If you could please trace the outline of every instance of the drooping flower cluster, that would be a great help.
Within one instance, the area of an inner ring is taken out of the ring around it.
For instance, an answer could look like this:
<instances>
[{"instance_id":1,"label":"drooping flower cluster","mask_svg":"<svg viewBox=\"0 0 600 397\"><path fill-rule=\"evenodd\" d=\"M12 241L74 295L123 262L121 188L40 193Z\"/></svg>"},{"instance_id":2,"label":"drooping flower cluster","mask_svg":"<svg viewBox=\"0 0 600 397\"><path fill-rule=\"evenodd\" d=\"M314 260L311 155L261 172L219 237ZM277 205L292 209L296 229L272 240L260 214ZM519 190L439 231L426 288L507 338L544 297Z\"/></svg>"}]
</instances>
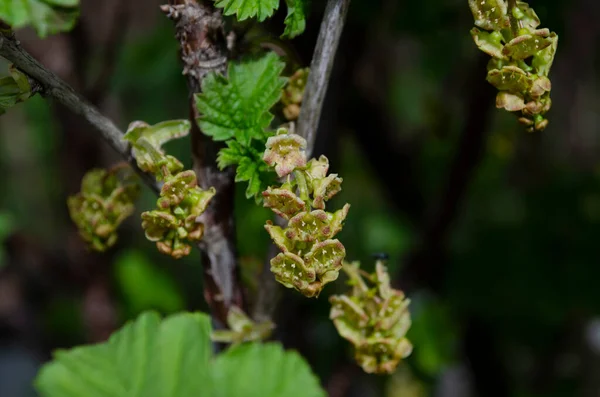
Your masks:
<instances>
[{"instance_id":1,"label":"drooping flower cluster","mask_svg":"<svg viewBox=\"0 0 600 397\"><path fill-rule=\"evenodd\" d=\"M284 106L283 110L283 114L287 120L292 121L296 120L299 116L304 92L308 78L309 68L304 68L296 71L289 79L287 84L282 93L281 101Z\"/></svg>"},{"instance_id":2,"label":"drooping flower cluster","mask_svg":"<svg viewBox=\"0 0 600 397\"><path fill-rule=\"evenodd\" d=\"M196 174L191 170L186 170L175 175L167 177L157 201L158 209L141 213L142 221L142 226L145 231L145 235L148 240L156 242L156 246L161 253L172 256L177 259L190 254L191 246L186 242L199 242L204 234L204 225L196 220L201 215L216 192L214 188L203 190L197 186Z\"/></svg>"},{"instance_id":3,"label":"drooping flower cluster","mask_svg":"<svg viewBox=\"0 0 600 397\"><path fill-rule=\"evenodd\" d=\"M551 84L548 76L557 48L558 36L547 29L537 29L540 24L540 20L533 9L525 2L517 0L513 9L509 9L506 0L469 0L469 4L475 20L475 25L483 30L472 28L471 34L478 48L492 57L488 65L487 81L499 90L496 100L496 106L511 112L518 112L520 122L528 127L528 131L540 131L546 128L548 121L543 115L551 108L550 92Z\"/></svg>"},{"instance_id":4,"label":"drooping flower cluster","mask_svg":"<svg viewBox=\"0 0 600 397\"><path fill-rule=\"evenodd\" d=\"M350 206L346 204L342 209L332 213L325 211L325 203L341 190L342 179L335 174L327 175L329 164L325 156L307 162L305 154L306 141L300 136L288 133L286 129L280 128L275 136L268 139L263 159L269 165L273 167L280 178L285 178L285 182L279 187L270 187L263 193L264 205L287 221L287 227L283 228L268 221L265 227L272 239L282 252L271 260L271 270L278 281L288 288L294 288L309 298L318 296L325 284L337 279L346 252L341 242L333 237L341 230Z\"/></svg>"},{"instance_id":5,"label":"drooping flower cluster","mask_svg":"<svg viewBox=\"0 0 600 397\"><path fill-rule=\"evenodd\" d=\"M402 291L391 288L389 275L383 261L379 260L376 264L376 271L372 274L368 274L361 270L359 263L344 263L343 269L349 277L349 283L352 287L350 293L345 295L335 295L330 297L331 307L330 316L339 334L353 344L355 349L355 359L365 372L369 373L388 374L394 371L402 359L406 358L412 351L412 345L405 336L411 324L410 314L408 310L409 301Z\"/></svg>"},{"instance_id":6,"label":"drooping flower cluster","mask_svg":"<svg viewBox=\"0 0 600 397\"><path fill-rule=\"evenodd\" d=\"M75 195L68 198L67 203L71 219L77 225L80 235L89 245L91 249L102 252L114 245L118 238L117 229L124 220L133 213L135 209L134 202L139 194L139 185L134 181L130 168L116 167L110 170L100 169L94 169L86 173L82 180L81 191Z\"/></svg>"},{"instance_id":7,"label":"drooping flower cluster","mask_svg":"<svg viewBox=\"0 0 600 397\"><path fill-rule=\"evenodd\" d=\"M124 138L132 143L134 156L140 169L153 173L157 180L164 181L157 204L156 210L141 213L143 227L147 239L154 242L160 252L178 259L189 254L191 250L189 243L201 240L204 232L204 225L196 220L203 213L216 192L214 188L203 190L198 186L196 174L193 170L182 171L184 166L175 157L165 154L161 146L169 140L187 135L191 124L186 120L173 120L150 126L143 122L132 122Z\"/></svg>"}]
</instances>

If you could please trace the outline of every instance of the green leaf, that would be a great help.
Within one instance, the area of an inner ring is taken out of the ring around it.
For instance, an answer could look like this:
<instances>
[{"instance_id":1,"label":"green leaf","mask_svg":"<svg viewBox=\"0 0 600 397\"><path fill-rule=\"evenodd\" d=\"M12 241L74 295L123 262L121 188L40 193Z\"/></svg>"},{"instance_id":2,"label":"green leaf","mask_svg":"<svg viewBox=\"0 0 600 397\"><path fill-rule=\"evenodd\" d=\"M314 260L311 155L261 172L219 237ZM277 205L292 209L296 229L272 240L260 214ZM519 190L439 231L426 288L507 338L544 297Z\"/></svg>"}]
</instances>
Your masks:
<instances>
[{"instance_id":1,"label":"green leaf","mask_svg":"<svg viewBox=\"0 0 600 397\"><path fill-rule=\"evenodd\" d=\"M0 0L0 19L9 24L12 28L17 29L29 25L33 26L40 37L44 37L50 34L54 34L72 29L79 15L79 0Z\"/></svg>"},{"instance_id":2,"label":"green leaf","mask_svg":"<svg viewBox=\"0 0 600 397\"><path fill-rule=\"evenodd\" d=\"M221 397L236 397L240 396L249 397L324 397L325 393L321 388L318 380L312 373L305 361L296 352L286 352L276 343L262 344L247 344L232 348L217 358L213 365L213 387L211 394L206 393L202 396Z\"/></svg>"},{"instance_id":3,"label":"green leaf","mask_svg":"<svg viewBox=\"0 0 600 397\"><path fill-rule=\"evenodd\" d=\"M242 146L238 142L234 140L230 140L226 142L228 148L224 148L219 151L217 159L217 163L218 167L222 170L228 166L238 164L245 155L246 157L246 152Z\"/></svg>"},{"instance_id":4,"label":"green leaf","mask_svg":"<svg viewBox=\"0 0 600 397\"><path fill-rule=\"evenodd\" d=\"M201 115L198 122L202 131L217 141L222 141L234 138L243 146L249 146L253 139L266 140L266 130L273 118L269 110L280 98L286 79L279 76L285 65L275 53L270 53L258 59L250 59L237 63L230 63L228 70L228 78L215 73L208 74L203 81L202 88L202 93L196 95L196 104Z\"/></svg>"},{"instance_id":5,"label":"green leaf","mask_svg":"<svg viewBox=\"0 0 600 397\"><path fill-rule=\"evenodd\" d=\"M306 363L296 352L286 352L277 344L249 344L231 348L216 358L212 358L210 318L204 314L183 313L171 316L161 321L156 313L149 312L141 315L118 331L106 343L57 352L53 361L42 368L35 382L42 397L178 397L188 396L209 397L325 397L324 391Z\"/></svg>"},{"instance_id":6,"label":"green leaf","mask_svg":"<svg viewBox=\"0 0 600 397\"><path fill-rule=\"evenodd\" d=\"M22 102L29 98L31 94L31 87L27 78L24 74L19 71L11 64L9 67L9 72L11 76L0 78L0 115L13 106L20 102Z\"/></svg>"},{"instance_id":7,"label":"green leaf","mask_svg":"<svg viewBox=\"0 0 600 397\"><path fill-rule=\"evenodd\" d=\"M208 379L209 361L211 356L210 329L210 318L204 314L181 314L170 316L161 322L158 314L150 312L141 315L136 321L127 324L112 336L107 343L75 348L69 351L58 351L53 361L42 368L35 383L42 396L49 397L160 397L202 395Z\"/></svg>"},{"instance_id":8,"label":"green leaf","mask_svg":"<svg viewBox=\"0 0 600 397\"><path fill-rule=\"evenodd\" d=\"M283 35L284 37L293 38L299 35L304 32L306 25L306 20L307 0L285 0L288 8L288 12L284 22L286 26Z\"/></svg>"},{"instance_id":9,"label":"green leaf","mask_svg":"<svg viewBox=\"0 0 600 397\"><path fill-rule=\"evenodd\" d=\"M227 16L235 14L239 22L251 17L255 17L261 22L272 15L279 5L279 0L216 0L215 5L218 8L223 8L223 13Z\"/></svg>"},{"instance_id":10,"label":"green leaf","mask_svg":"<svg viewBox=\"0 0 600 397\"><path fill-rule=\"evenodd\" d=\"M235 181L237 182L244 181L248 181L248 186L246 190L246 198L250 198L255 197L262 191L262 186L259 168L259 165L257 161L248 157L243 157L239 163L236 170L236 174Z\"/></svg>"}]
</instances>

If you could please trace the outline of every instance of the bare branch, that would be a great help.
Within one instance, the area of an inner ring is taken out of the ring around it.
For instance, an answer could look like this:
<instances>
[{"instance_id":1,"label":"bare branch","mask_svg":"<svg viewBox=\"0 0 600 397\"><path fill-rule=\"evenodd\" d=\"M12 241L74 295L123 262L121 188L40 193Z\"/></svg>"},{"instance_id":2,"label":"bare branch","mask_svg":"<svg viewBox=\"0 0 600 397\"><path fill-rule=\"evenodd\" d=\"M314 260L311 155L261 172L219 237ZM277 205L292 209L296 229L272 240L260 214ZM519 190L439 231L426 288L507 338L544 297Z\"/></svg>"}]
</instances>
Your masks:
<instances>
[{"instance_id":1,"label":"bare branch","mask_svg":"<svg viewBox=\"0 0 600 397\"><path fill-rule=\"evenodd\" d=\"M26 74L33 80L39 84L39 93L44 96L52 98L56 100L73 112L83 117L100 132L104 140L118 153L131 164L132 168L140 175L142 179L150 188L156 192L160 191L160 188L152 176L140 170L132 156L127 142L122 139L124 133L109 119L100 113L92 104L75 92L73 88L45 67L21 47L14 35L2 32L0 36L0 55L12 63L20 70Z\"/></svg>"},{"instance_id":2,"label":"bare branch","mask_svg":"<svg viewBox=\"0 0 600 397\"><path fill-rule=\"evenodd\" d=\"M229 308L233 305L244 308L244 296L239 278L235 240L234 207L234 192L235 184L233 170L220 171L216 163L217 154L222 146L202 133L196 121L199 116L193 94L200 92L202 79L209 72L225 73L228 57L227 38L225 34L223 17L220 11L214 8L210 2L202 2L194 0L170 0L168 5L162 6L162 10L175 22L176 36L180 43L183 74L187 76L190 99L190 119L192 126L191 132L194 167L200 186L205 189L213 186L217 191L209 206L200 218L205 227L203 239L199 244L204 272L204 295L215 319L219 320L221 326L225 325Z\"/></svg>"},{"instance_id":3,"label":"bare branch","mask_svg":"<svg viewBox=\"0 0 600 397\"><path fill-rule=\"evenodd\" d=\"M310 67L310 72L302 103L301 111L297 125L297 133L307 139L307 154L310 158L314 146L321 113L335 57L349 6L351 0L328 0Z\"/></svg>"}]
</instances>

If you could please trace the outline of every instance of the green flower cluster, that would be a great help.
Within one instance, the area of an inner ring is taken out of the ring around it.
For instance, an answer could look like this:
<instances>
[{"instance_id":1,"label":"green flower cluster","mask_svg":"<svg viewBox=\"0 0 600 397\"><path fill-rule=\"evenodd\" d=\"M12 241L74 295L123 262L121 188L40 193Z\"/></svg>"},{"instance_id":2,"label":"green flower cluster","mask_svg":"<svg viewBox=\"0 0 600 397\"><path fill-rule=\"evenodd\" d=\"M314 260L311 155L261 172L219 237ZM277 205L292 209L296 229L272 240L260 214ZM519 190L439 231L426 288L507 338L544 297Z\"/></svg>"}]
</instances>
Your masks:
<instances>
[{"instance_id":1,"label":"green flower cluster","mask_svg":"<svg viewBox=\"0 0 600 397\"><path fill-rule=\"evenodd\" d=\"M164 153L162 146L167 141L187 135L190 127L189 120L174 120L160 123L153 126L138 121L131 123L125 138L133 145L133 153L141 170L153 173L157 180L164 181L157 204L157 209L141 213L142 225L147 239L154 242L161 253L172 256L177 259L188 255L191 251L191 246L187 243L200 241L204 232L204 226L198 219L206 209L210 201L216 192L214 188L203 190L198 186L196 174L193 170L183 170L183 165L174 157Z\"/></svg>"},{"instance_id":2,"label":"green flower cluster","mask_svg":"<svg viewBox=\"0 0 600 397\"><path fill-rule=\"evenodd\" d=\"M353 344L355 348L355 359L365 372L369 373L388 374L393 372L401 360L409 356L412 351L412 345L405 336L411 324L410 314L408 310L409 301L402 292L391 288L389 275L386 267L382 261L377 261L375 274L368 274L360 269L360 264L356 262L351 264L344 263L343 269L349 275L349 284L353 287L348 295L336 295L329 297L332 305L330 316L339 334Z\"/></svg>"},{"instance_id":3,"label":"green flower cluster","mask_svg":"<svg viewBox=\"0 0 600 397\"><path fill-rule=\"evenodd\" d=\"M298 135L291 134L284 128L280 128L275 136L268 139L263 159L268 165L274 167L279 178L285 178L285 182L279 187L270 187L263 193L264 205L287 221L287 227L283 228L268 221L265 227L276 245L283 251L271 260L271 269L278 282L289 288L294 288L308 297L317 297L326 284L337 279L346 253L341 241L333 238L342 228L350 206L346 204L342 209L332 213L325 211L325 203L341 190L342 179L335 174L326 175L330 164L325 156L310 160L307 164L305 153L306 141Z\"/></svg>"},{"instance_id":4,"label":"green flower cluster","mask_svg":"<svg viewBox=\"0 0 600 397\"><path fill-rule=\"evenodd\" d=\"M310 69L308 68L303 68L296 71L289 79L282 93L281 102L284 107L282 112L286 119L290 121L294 121L299 117L302 103L303 95L307 82Z\"/></svg>"},{"instance_id":5,"label":"green flower cluster","mask_svg":"<svg viewBox=\"0 0 600 397\"><path fill-rule=\"evenodd\" d=\"M128 168L116 167L110 170L94 169L86 173L82 180L81 191L75 195L68 198L67 203L71 219L77 226L82 237L89 245L91 249L102 252L114 245L118 239L117 230L122 222L135 211L134 202L139 194L139 185L133 180L134 176Z\"/></svg>"},{"instance_id":6,"label":"green flower cluster","mask_svg":"<svg viewBox=\"0 0 600 397\"><path fill-rule=\"evenodd\" d=\"M191 246L186 242L199 242L204 234L204 225L196 220L205 210L208 204L217 191L213 188L203 190L197 186L196 174L191 170L187 170L172 176L168 176L161 190L157 205L158 209L141 213L142 227L145 231L145 235L148 240L156 242L157 249L162 253L177 259L190 254Z\"/></svg>"},{"instance_id":7,"label":"green flower cluster","mask_svg":"<svg viewBox=\"0 0 600 397\"><path fill-rule=\"evenodd\" d=\"M469 4L475 20L475 25L483 30L472 28L471 34L478 48L492 57L488 65L487 81L499 90L496 100L496 106L518 114L520 122L528 127L528 132L540 131L546 128L548 121L543 115L551 108L550 92L551 84L548 76L557 48L558 36L547 29L537 29L541 22L534 11L526 2L513 0L514 6L509 6L505 0L469 0Z\"/></svg>"}]
</instances>

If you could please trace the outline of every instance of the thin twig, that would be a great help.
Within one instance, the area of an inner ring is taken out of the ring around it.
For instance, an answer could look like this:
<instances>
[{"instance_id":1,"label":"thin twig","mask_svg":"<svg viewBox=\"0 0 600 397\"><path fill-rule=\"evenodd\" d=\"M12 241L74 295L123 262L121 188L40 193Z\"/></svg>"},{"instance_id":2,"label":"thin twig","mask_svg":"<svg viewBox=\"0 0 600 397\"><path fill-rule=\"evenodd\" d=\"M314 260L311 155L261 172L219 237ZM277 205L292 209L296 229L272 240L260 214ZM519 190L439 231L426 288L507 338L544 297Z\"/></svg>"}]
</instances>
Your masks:
<instances>
[{"instance_id":1,"label":"thin twig","mask_svg":"<svg viewBox=\"0 0 600 397\"><path fill-rule=\"evenodd\" d=\"M103 115L91 104L84 98L75 92L73 88L45 67L21 47L19 43L12 34L0 33L0 55L12 63L20 70L40 85L39 92L44 96L52 98L56 100L73 112L83 117L100 132L104 140L119 154L130 163L132 167L140 176L143 181L155 192L160 191L160 187L151 175L145 173L138 168L135 159L131 156L128 143L122 139L124 133L109 119Z\"/></svg>"},{"instance_id":2,"label":"thin twig","mask_svg":"<svg viewBox=\"0 0 600 397\"><path fill-rule=\"evenodd\" d=\"M315 142L322 109L335 57L349 6L351 0L328 0L310 67L310 72L306 88L304 93L301 111L297 125L297 133L307 139L307 154L310 158Z\"/></svg>"}]
</instances>

